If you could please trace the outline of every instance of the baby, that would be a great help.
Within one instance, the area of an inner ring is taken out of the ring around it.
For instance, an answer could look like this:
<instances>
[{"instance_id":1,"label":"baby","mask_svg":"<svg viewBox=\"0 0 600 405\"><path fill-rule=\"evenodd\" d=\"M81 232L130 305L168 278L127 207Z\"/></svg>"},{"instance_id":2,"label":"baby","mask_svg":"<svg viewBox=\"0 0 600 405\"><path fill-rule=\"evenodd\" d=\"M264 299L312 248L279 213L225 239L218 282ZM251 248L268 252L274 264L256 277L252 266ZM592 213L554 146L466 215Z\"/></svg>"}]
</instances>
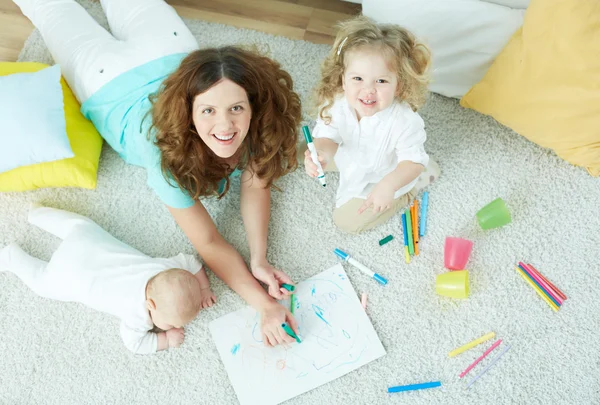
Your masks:
<instances>
[{"instance_id":1,"label":"baby","mask_svg":"<svg viewBox=\"0 0 600 405\"><path fill-rule=\"evenodd\" d=\"M94 309L114 315L121 319L120 333L125 346L135 354L146 354L182 345L184 337L183 326L193 320L201 309L211 307L217 300L210 289L208 278L202 266L194 256L182 254L169 258L152 258L117 240L90 219L74 213L33 204L28 217L29 222L63 239L60 245L48 263L30 256L13 243L0 250L0 271L6 270L15 274L38 295L52 299L82 303ZM155 328L162 329L157 334Z\"/></svg>"}]
</instances>

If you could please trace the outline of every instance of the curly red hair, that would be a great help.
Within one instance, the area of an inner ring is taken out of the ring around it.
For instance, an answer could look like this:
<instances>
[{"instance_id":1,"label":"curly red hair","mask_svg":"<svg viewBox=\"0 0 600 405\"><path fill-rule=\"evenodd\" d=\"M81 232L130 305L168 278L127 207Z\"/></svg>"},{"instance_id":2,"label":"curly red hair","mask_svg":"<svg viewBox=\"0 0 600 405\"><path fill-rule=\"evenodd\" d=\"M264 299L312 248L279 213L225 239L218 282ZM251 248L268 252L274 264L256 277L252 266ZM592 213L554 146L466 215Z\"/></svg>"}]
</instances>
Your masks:
<instances>
[{"instance_id":1,"label":"curly red hair","mask_svg":"<svg viewBox=\"0 0 600 405\"><path fill-rule=\"evenodd\" d=\"M178 69L165 79L157 93L149 97L152 104L152 128L151 135L160 152L162 173L168 181L177 185L195 199L211 195L218 195L220 199L228 191L230 184L229 175L235 168L231 167L221 158L214 154L195 131L192 115L192 105L196 96L206 91L223 79L229 79L246 90L251 109L252 116L248 133L239 150L239 169L250 168L270 188L274 181L297 167L296 148L301 112L300 98L293 90L293 82L290 75L276 62L255 52L232 46L196 50L183 59ZM224 178L226 182L223 192L219 194L219 184Z\"/></svg>"}]
</instances>

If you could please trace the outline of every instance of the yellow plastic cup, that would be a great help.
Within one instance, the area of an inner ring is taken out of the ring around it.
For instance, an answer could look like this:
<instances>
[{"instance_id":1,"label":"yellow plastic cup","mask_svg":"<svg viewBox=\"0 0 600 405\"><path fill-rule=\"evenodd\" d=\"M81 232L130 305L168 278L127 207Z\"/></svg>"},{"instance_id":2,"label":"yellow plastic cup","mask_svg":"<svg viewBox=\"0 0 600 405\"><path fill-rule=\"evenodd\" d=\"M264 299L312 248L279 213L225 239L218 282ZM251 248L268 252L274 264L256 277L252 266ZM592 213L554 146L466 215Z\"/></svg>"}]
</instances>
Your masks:
<instances>
[{"instance_id":1,"label":"yellow plastic cup","mask_svg":"<svg viewBox=\"0 0 600 405\"><path fill-rule=\"evenodd\" d=\"M437 276L436 281L436 294L452 298L457 298L461 299L468 298L469 292L469 285L468 270L461 270L459 271L453 271L444 273Z\"/></svg>"}]
</instances>

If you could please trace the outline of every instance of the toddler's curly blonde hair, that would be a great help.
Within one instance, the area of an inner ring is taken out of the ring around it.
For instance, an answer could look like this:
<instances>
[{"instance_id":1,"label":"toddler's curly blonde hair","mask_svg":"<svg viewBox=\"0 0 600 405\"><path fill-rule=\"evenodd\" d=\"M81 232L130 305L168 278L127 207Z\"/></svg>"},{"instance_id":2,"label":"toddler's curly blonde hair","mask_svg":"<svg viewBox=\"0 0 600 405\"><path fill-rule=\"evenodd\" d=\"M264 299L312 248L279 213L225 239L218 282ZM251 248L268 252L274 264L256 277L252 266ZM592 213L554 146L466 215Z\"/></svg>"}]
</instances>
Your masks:
<instances>
[{"instance_id":1,"label":"toddler's curly blonde hair","mask_svg":"<svg viewBox=\"0 0 600 405\"><path fill-rule=\"evenodd\" d=\"M349 51L358 50L362 48L380 50L390 65L390 70L395 71L398 79L398 91L396 96L397 100L407 102L411 107L415 111L423 105L426 99L429 80L428 69L430 65L431 55L427 46L417 40L413 34L404 28L393 24L378 24L366 17L360 16L337 24L338 32L333 46L322 66L322 76L321 81L316 91L316 107L319 111L319 115L326 123L332 119L328 114L337 96L343 92L342 81Z\"/></svg>"}]
</instances>

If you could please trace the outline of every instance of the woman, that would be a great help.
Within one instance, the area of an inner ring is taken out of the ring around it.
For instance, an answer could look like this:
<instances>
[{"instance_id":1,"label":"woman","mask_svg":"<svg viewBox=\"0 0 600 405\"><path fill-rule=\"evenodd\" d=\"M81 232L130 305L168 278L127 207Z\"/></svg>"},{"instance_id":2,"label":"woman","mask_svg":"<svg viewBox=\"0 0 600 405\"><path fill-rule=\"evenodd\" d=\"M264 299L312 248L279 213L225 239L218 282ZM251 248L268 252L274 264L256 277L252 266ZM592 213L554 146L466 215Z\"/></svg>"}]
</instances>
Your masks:
<instances>
[{"instance_id":1,"label":"woman","mask_svg":"<svg viewBox=\"0 0 600 405\"><path fill-rule=\"evenodd\" d=\"M272 266L266 259L268 225L270 214L270 189L274 180L296 168L296 141L301 112L299 97L294 93L291 77L270 59L235 47L199 50L197 42L174 10L162 0L100 0L113 35L104 29L74 0L13 0L41 33L54 59L62 68L63 75L82 105L82 113L92 121L103 137L127 162L147 168L149 186L153 189L211 270L260 313L263 340L268 346L293 341L280 326L287 321L297 333L296 322L288 310L274 301L288 294L279 284L292 282L286 274ZM212 195L223 196L229 189L231 176L241 175L241 210L251 254L250 273L239 253L221 236L199 198ZM256 279L268 285L268 295Z\"/></svg>"}]
</instances>

